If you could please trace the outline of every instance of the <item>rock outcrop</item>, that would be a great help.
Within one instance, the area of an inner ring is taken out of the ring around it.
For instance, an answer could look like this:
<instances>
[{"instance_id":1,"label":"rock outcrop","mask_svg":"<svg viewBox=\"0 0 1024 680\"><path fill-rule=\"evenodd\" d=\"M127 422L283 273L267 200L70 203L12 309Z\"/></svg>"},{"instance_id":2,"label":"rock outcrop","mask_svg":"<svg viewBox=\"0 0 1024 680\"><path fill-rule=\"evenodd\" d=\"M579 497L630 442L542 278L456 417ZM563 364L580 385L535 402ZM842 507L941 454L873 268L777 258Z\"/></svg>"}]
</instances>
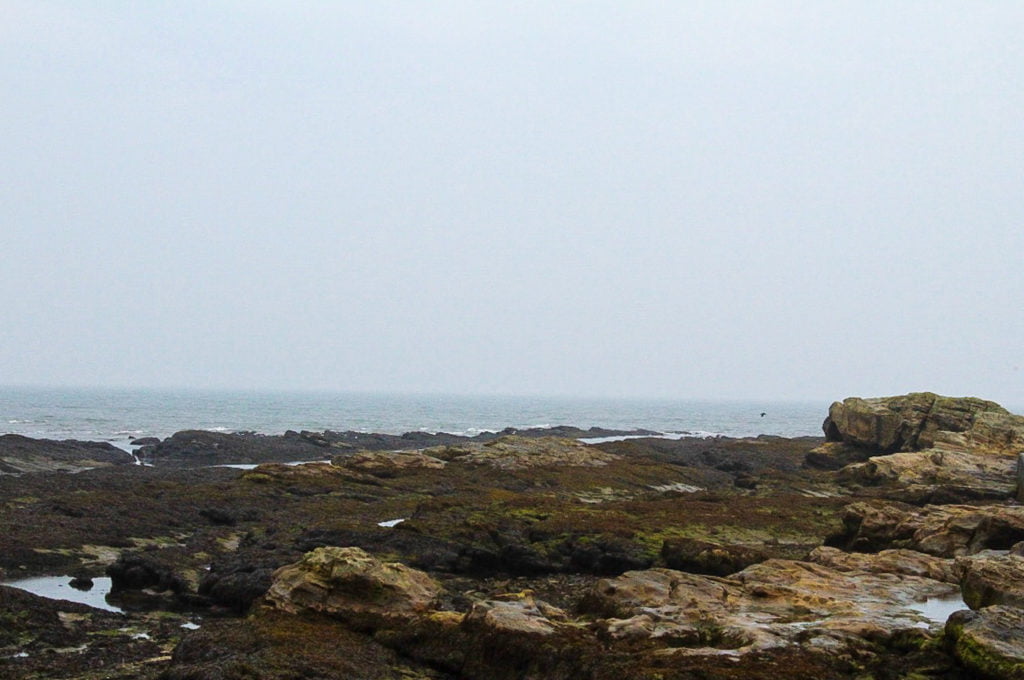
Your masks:
<instances>
[{"instance_id":1,"label":"rock outcrop","mask_svg":"<svg viewBox=\"0 0 1024 680\"><path fill-rule=\"evenodd\" d=\"M960 578L954 567L954 559L937 557L913 550L901 549L893 549L883 550L877 553L850 553L835 548L822 546L813 550L808 557L809 561L845 572L857 572L899 574L922 577L949 583L959 583Z\"/></svg>"},{"instance_id":2,"label":"rock outcrop","mask_svg":"<svg viewBox=\"0 0 1024 680\"><path fill-rule=\"evenodd\" d=\"M1016 456L1011 456L938 449L929 449L924 451L904 452L872 457L865 462L848 465L840 471L838 478L841 482L876 486L886 484L897 484L904 487L901 492L905 498L926 502L1009 498L1016 489L1015 473L1017 464Z\"/></svg>"},{"instance_id":3,"label":"rock outcrop","mask_svg":"<svg viewBox=\"0 0 1024 680\"><path fill-rule=\"evenodd\" d=\"M136 453L146 464L169 467L193 467L215 465L277 463L326 459L339 452L374 451L410 451L436 447L473 447L508 437L523 439L631 437L659 434L648 430L617 430L601 428L582 429L568 426L557 426L549 428L505 429L499 432L483 432L472 437L441 432L410 432L400 435L348 431L298 432L290 430L281 435L268 435L249 432L218 432L202 430L183 430L161 441L151 437L132 442L141 445Z\"/></svg>"},{"instance_id":4,"label":"rock outcrop","mask_svg":"<svg viewBox=\"0 0 1024 680\"><path fill-rule=\"evenodd\" d=\"M922 503L942 503L1011 497L1018 488L1016 477L1018 454L1024 450L1024 417L1010 413L996 403L974 398L951 398L928 393L915 393L901 396L868 399L850 398L832 404L823 426L827 442L807 454L804 464L811 468L839 470L839 482L849 485L887 486L900 489L899 494L908 501Z\"/></svg>"},{"instance_id":5,"label":"rock outcrop","mask_svg":"<svg viewBox=\"0 0 1024 680\"><path fill-rule=\"evenodd\" d=\"M0 475L58 471L73 472L91 468L130 464L134 462L131 454L107 442L93 442L70 440L59 441L43 439L36 439L14 434L0 435Z\"/></svg>"},{"instance_id":6,"label":"rock outcrop","mask_svg":"<svg viewBox=\"0 0 1024 680\"><path fill-rule=\"evenodd\" d=\"M170 467L189 467L315 460L322 460L331 454L317 443L296 433L284 436L247 433L228 433L199 430L186 430L178 432L157 444L144 446L137 450L136 455L147 464Z\"/></svg>"},{"instance_id":7,"label":"rock outcrop","mask_svg":"<svg viewBox=\"0 0 1024 680\"><path fill-rule=\"evenodd\" d=\"M932 625L912 605L932 597L947 596L956 590L948 583L913 575L842 571L806 562L771 559L726 578L694 575L662 568L630 573L597 583L585 605L606 618L600 625L611 639L655 640L691 654L716 654L729 649L733 655L794 645L823 652L890 640L898 636L918 636Z\"/></svg>"},{"instance_id":8,"label":"rock outcrop","mask_svg":"<svg viewBox=\"0 0 1024 680\"><path fill-rule=\"evenodd\" d=\"M182 577L174 572L173 567L143 554L122 554L105 572L111 579L111 592L116 594L123 591L142 590L180 594L188 590L188 585Z\"/></svg>"},{"instance_id":9,"label":"rock outcrop","mask_svg":"<svg viewBox=\"0 0 1024 680\"><path fill-rule=\"evenodd\" d=\"M856 551L870 552L891 548L906 548L942 557L953 557L973 554L987 549L1006 550L1024 539L1024 507L1015 505L931 505L921 508L895 503L872 503L860 502L845 506L843 514L844 530L827 541L830 546Z\"/></svg>"},{"instance_id":10,"label":"rock outcrop","mask_svg":"<svg viewBox=\"0 0 1024 680\"><path fill-rule=\"evenodd\" d=\"M418 451L406 452L395 451L389 452L361 451L353 454L337 456L332 460L332 464L378 477L394 477L406 474L411 474L424 469L443 469L446 465L445 461Z\"/></svg>"},{"instance_id":11,"label":"rock outcrop","mask_svg":"<svg viewBox=\"0 0 1024 680\"><path fill-rule=\"evenodd\" d=\"M382 562L357 547L323 547L306 554L299 562L282 567L273 573L273 582L266 596L268 603L275 608L292 613L309 609L342 620L356 629L373 629L394 624L428 611L441 592L441 586L425 573L408 567L400 563Z\"/></svg>"},{"instance_id":12,"label":"rock outcrop","mask_svg":"<svg viewBox=\"0 0 1024 680\"><path fill-rule=\"evenodd\" d=\"M853 397L832 404L823 426L827 440L833 442L841 441L877 454L936 448L958 451L971 451L1015 454L1024 449L1024 417L1015 415L993 402L970 397L958 398L945 397L930 393L913 393L901 396L865 399Z\"/></svg>"},{"instance_id":13,"label":"rock outcrop","mask_svg":"<svg viewBox=\"0 0 1024 680\"><path fill-rule=\"evenodd\" d=\"M428 449L425 453L439 459L470 465L485 465L504 470L518 470L535 467L550 466L569 466L598 467L618 459L618 456L581 443L575 440L556 437L545 437L529 438L510 434L486 443L443 447Z\"/></svg>"}]
</instances>

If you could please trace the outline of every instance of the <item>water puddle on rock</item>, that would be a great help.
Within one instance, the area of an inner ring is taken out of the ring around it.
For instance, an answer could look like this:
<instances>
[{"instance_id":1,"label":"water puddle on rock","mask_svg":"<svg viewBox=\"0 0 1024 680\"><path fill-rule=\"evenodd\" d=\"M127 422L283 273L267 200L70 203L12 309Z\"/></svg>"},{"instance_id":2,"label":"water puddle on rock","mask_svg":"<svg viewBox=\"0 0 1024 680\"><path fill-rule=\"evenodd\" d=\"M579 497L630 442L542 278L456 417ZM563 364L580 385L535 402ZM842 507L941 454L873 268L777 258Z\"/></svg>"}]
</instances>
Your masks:
<instances>
[{"instance_id":1,"label":"water puddle on rock","mask_svg":"<svg viewBox=\"0 0 1024 680\"><path fill-rule=\"evenodd\" d=\"M270 464L283 464L289 466L299 466L311 464L318 464L331 463L330 459L325 460L313 460L291 461L280 463L269 461L262 463L233 463L212 465L208 467L223 468L227 468L243 470L253 470L261 465Z\"/></svg>"},{"instance_id":2,"label":"water puddle on rock","mask_svg":"<svg viewBox=\"0 0 1024 680\"><path fill-rule=\"evenodd\" d=\"M87 590L81 590L70 586L72 576L64 576L43 576L4 582L3 585L23 590L39 596L51 599L72 601L105 610L120 613L125 613L123 609L107 603L106 598L111 588L111 579L107 577L92 578L93 586Z\"/></svg>"},{"instance_id":3,"label":"water puddle on rock","mask_svg":"<svg viewBox=\"0 0 1024 680\"><path fill-rule=\"evenodd\" d=\"M944 624L952 613L964 609L969 609L960 594L954 594L941 597L937 597L929 598L925 601L911 604L910 607L924 616L934 623Z\"/></svg>"}]
</instances>

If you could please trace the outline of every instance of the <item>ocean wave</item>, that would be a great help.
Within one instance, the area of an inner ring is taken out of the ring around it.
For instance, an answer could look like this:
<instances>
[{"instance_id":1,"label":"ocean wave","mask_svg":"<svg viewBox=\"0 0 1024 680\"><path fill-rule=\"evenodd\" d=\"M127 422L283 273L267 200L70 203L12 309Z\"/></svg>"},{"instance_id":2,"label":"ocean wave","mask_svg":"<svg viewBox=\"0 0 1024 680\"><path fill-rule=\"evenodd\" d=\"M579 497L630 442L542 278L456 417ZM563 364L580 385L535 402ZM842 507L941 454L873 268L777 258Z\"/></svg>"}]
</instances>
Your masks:
<instances>
[{"instance_id":1,"label":"ocean wave","mask_svg":"<svg viewBox=\"0 0 1024 680\"><path fill-rule=\"evenodd\" d=\"M672 432L659 432L655 434L647 435L620 435L612 436L579 438L578 441L587 444L596 444L630 440L634 439L653 438L671 440L677 440L693 438L696 439L706 439L727 436L721 433L702 431L696 431Z\"/></svg>"},{"instance_id":2,"label":"ocean wave","mask_svg":"<svg viewBox=\"0 0 1024 680\"><path fill-rule=\"evenodd\" d=\"M666 436L677 439L690 438L699 438L704 439L729 436L721 432L698 430L689 430L687 431L666 433Z\"/></svg>"},{"instance_id":3,"label":"ocean wave","mask_svg":"<svg viewBox=\"0 0 1024 680\"><path fill-rule=\"evenodd\" d=\"M660 434L654 435L624 435L597 437L592 437L580 438L576 441L586 444L598 444L622 441L643 438L665 438Z\"/></svg>"},{"instance_id":4,"label":"ocean wave","mask_svg":"<svg viewBox=\"0 0 1024 680\"><path fill-rule=\"evenodd\" d=\"M493 434L498 432L500 430L492 429L471 427L461 430L454 430L445 433L461 436L474 437L483 434Z\"/></svg>"}]
</instances>

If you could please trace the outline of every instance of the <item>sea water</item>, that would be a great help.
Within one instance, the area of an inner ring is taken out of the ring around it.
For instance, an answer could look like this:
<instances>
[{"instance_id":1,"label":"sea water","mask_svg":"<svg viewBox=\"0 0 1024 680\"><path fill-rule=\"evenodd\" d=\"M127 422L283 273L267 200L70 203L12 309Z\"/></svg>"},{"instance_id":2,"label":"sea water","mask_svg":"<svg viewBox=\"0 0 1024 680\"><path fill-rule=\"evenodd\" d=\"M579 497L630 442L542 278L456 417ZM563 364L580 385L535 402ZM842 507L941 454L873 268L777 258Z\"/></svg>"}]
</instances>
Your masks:
<instances>
[{"instance_id":1,"label":"sea water","mask_svg":"<svg viewBox=\"0 0 1024 680\"><path fill-rule=\"evenodd\" d=\"M586 429L592 426L627 430L637 428L678 435L698 436L721 435L740 437L762 434L785 436L820 436L828 402L720 401L641 399L426 395L251 391L110 389L9 388L0 388L0 433L12 433L39 438L109 441L123 446L131 439L145 436L166 437L184 428L227 432L248 431L277 435L287 430L349 430L395 434L414 431L459 433L469 435L511 427L521 428L571 425Z\"/></svg>"}]
</instances>

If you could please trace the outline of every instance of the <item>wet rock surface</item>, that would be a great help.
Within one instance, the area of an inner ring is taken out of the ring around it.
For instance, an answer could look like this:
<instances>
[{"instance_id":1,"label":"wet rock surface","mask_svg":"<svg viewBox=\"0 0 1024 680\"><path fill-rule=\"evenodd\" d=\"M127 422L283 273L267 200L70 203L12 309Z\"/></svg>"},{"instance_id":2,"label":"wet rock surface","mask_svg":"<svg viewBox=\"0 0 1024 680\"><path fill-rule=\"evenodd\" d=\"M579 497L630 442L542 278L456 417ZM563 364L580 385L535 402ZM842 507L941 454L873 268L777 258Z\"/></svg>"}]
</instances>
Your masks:
<instances>
[{"instance_id":1,"label":"wet rock surface","mask_svg":"<svg viewBox=\"0 0 1024 680\"><path fill-rule=\"evenodd\" d=\"M1015 441L1014 419L978 399L953 404L910 394L904 401L873 404L871 418L838 413L831 445L819 438L663 439L642 437L585 446L572 438L625 435L568 428L492 433L473 439L451 435L290 432L276 437L187 432L142 448L155 467L116 464L71 474L44 471L0 476L0 568L6 578L66 573L83 582L109 573L123 615L0 588L0 678L126 678L543 678L572 680L794 678L1021 678L1019 541L1024 540L1024 509L1010 498L1016 470L1002 464ZM957 613L947 622L925 617L923 603L961 593L976 611ZM252 470L205 466L259 462ZM37 452L59 443L31 443Z\"/></svg>"}]
</instances>

